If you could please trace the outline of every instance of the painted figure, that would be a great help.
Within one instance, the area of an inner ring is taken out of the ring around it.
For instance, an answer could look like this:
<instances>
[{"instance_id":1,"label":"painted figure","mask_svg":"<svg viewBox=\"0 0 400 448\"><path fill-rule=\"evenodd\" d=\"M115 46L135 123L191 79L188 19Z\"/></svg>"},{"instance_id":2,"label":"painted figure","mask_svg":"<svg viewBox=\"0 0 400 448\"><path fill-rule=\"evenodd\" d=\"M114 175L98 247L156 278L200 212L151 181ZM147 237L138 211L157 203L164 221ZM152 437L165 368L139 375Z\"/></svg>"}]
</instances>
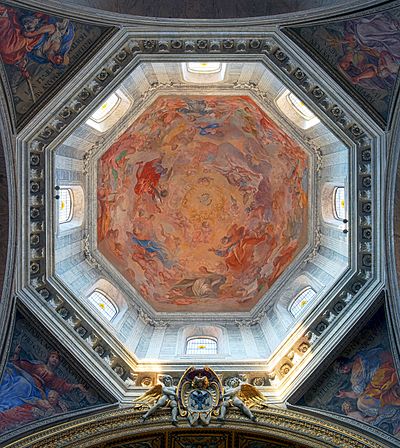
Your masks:
<instances>
[{"instance_id":1,"label":"painted figure","mask_svg":"<svg viewBox=\"0 0 400 448\"><path fill-rule=\"evenodd\" d=\"M346 23L344 40L342 41L345 54L340 60L339 65L350 77L351 81L356 84L359 83L367 88L382 87L380 88L390 87L394 85L399 67L400 57L400 28L399 21L395 19L388 14L382 13L374 16L351 20Z\"/></svg>"},{"instance_id":2,"label":"painted figure","mask_svg":"<svg viewBox=\"0 0 400 448\"><path fill-rule=\"evenodd\" d=\"M159 243L155 241L148 239L141 239L137 238L135 234L132 234L129 232L126 233L131 237L132 242L140 247L149 254L154 254L161 262L164 266L168 267L172 267L172 262L168 259L168 255L164 247Z\"/></svg>"},{"instance_id":3,"label":"painted figure","mask_svg":"<svg viewBox=\"0 0 400 448\"><path fill-rule=\"evenodd\" d=\"M56 370L60 363L60 356L58 352L54 351L49 352L46 363L39 361L20 360L21 345L17 345L14 354L11 359L11 362L7 363L0 386L0 429L4 431L18 424L46 416L51 412L55 413L62 412L65 406L60 399L60 396L79 389L83 394L87 392L83 385L70 383L57 375Z\"/></svg>"},{"instance_id":4,"label":"painted figure","mask_svg":"<svg viewBox=\"0 0 400 448\"><path fill-rule=\"evenodd\" d=\"M33 101L36 100L30 80L30 74L27 67L29 60L33 61L40 64L51 63L53 66L61 68L69 64L69 58L68 53L71 47L74 37L74 26L69 20L50 17L42 13L28 13L24 14L11 7L0 6L0 55L4 63L10 65L14 65L19 71L28 84Z\"/></svg>"},{"instance_id":5,"label":"painted figure","mask_svg":"<svg viewBox=\"0 0 400 448\"><path fill-rule=\"evenodd\" d=\"M100 158L98 167L98 215L97 228L99 249L149 302L159 311L173 310L220 311L250 309L265 293L267 288L287 266L305 244L307 237L307 174L308 158L249 97L215 97L210 95L205 98L195 96L185 97L163 96L158 98ZM243 127L251 128L252 132L244 132Z\"/></svg>"},{"instance_id":6,"label":"painted figure","mask_svg":"<svg viewBox=\"0 0 400 448\"><path fill-rule=\"evenodd\" d=\"M67 412L69 407L60 399L60 394L54 390L49 390L47 399L43 399L35 398L31 400L25 400L27 403L0 412L0 433L8 430L16 426L31 422L38 419L48 417L62 413Z\"/></svg>"},{"instance_id":7,"label":"painted figure","mask_svg":"<svg viewBox=\"0 0 400 448\"><path fill-rule=\"evenodd\" d=\"M163 167L161 163L161 159L155 159L145 163L141 162L137 163L139 167L136 173L137 182L135 186L134 191L137 195L142 195L140 194L146 193L150 194L154 198L156 195L161 201L161 194L157 189L161 176L166 175L169 169Z\"/></svg>"},{"instance_id":8,"label":"painted figure","mask_svg":"<svg viewBox=\"0 0 400 448\"><path fill-rule=\"evenodd\" d=\"M228 234L221 239L221 246L217 249L209 249L212 251L219 257L224 257L227 267L235 271L245 269L250 265L253 255L254 247L265 240L265 235L256 236L256 234L250 235L243 226L238 226L235 224L230 230Z\"/></svg>"},{"instance_id":9,"label":"painted figure","mask_svg":"<svg viewBox=\"0 0 400 448\"><path fill-rule=\"evenodd\" d=\"M385 406L391 405L400 406L400 388L392 356L391 354L378 347L358 354L353 359L339 358L335 361L335 369L340 373L350 375L351 390L341 390L337 393L337 397L342 398L349 398L357 400L357 409L365 415L376 417Z\"/></svg>"},{"instance_id":10,"label":"painted figure","mask_svg":"<svg viewBox=\"0 0 400 448\"><path fill-rule=\"evenodd\" d=\"M226 282L226 276L218 274L210 273L203 265L200 269L201 272L206 275L183 280L176 284L173 288L174 291L182 292L183 295L190 297L199 297L197 298L205 297L214 298L218 297L220 287Z\"/></svg>"}]
</instances>

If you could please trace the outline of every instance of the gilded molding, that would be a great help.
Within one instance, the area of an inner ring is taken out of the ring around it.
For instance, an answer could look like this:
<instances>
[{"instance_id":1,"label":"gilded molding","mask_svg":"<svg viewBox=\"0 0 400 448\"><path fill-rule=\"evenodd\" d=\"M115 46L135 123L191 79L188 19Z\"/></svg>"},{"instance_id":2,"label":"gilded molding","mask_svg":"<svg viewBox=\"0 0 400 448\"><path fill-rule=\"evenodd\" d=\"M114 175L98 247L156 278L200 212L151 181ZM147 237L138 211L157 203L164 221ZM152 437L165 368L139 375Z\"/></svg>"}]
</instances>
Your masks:
<instances>
[{"instance_id":1,"label":"gilded molding","mask_svg":"<svg viewBox=\"0 0 400 448\"><path fill-rule=\"evenodd\" d=\"M116 440L124 438L128 442L130 437L148 436L150 434L184 430L188 432L190 426L186 420L179 421L179 426L175 431L170 424L170 411L166 410L160 411L145 424L141 420L142 412L137 412L131 408L114 411L109 411L56 426L26 437L21 440L9 443L4 448L63 448L85 448L106 446ZM242 431L247 434L262 435L263 438L274 437L282 441L302 443L309 447L373 448L394 448L396 445L390 441L383 442L351 429L324 419L304 414L296 411L271 408L254 412L257 417L257 423L252 422L235 410L231 410L226 422L222 425L213 418L208 429L219 430ZM192 429L198 433L200 429Z\"/></svg>"}]
</instances>

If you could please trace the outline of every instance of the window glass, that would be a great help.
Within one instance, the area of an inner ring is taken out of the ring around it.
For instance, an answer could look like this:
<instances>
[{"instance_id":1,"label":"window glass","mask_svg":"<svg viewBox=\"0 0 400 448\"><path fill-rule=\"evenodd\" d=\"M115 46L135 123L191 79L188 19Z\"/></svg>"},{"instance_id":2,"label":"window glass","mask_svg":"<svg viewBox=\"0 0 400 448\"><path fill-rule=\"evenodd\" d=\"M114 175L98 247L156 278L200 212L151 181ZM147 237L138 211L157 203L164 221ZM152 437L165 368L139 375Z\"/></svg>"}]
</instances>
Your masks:
<instances>
[{"instance_id":1,"label":"window glass","mask_svg":"<svg viewBox=\"0 0 400 448\"><path fill-rule=\"evenodd\" d=\"M113 303L103 292L99 290L95 290L88 298L88 299L98 310L107 320L111 320L118 312L117 307Z\"/></svg>"},{"instance_id":2,"label":"window glass","mask_svg":"<svg viewBox=\"0 0 400 448\"><path fill-rule=\"evenodd\" d=\"M196 337L192 338L189 338L187 341L186 353L191 355L196 354L217 354L217 342L214 338L206 337Z\"/></svg>"},{"instance_id":3,"label":"window glass","mask_svg":"<svg viewBox=\"0 0 400 448\"><path fill-rule=\"evenodd\" d=\"M89 118L98 123L101 122L106 119L113 110L120 102L120 97L114 93L107 98L104 102Z\"/></svg>"},{"instance_id":4,"label":"window glass","mask_svg":"<svg viewBox=\"0 0 400 448\"><path fill-rule=\"evenodd\" d=\"M315 116L311 110L298 98L292 93L289 93L288 98L293 107L302 115L305 120L310 120L314 118L315 118Z\"/></svg>"},{"instance_id":5,"label":"window glass","mask_svg":"<svg viewBox=\"0 0 400 448\"><path fill-rule=\"evenodd\" d=\"M219 62L190 62L188 63L187 64L187 68L188 72L193 73L202 73L206 74L217 73L222 70L222 64Z\"/></svg>"},{"instance_id":6,"label":"window glass","mask_svg":"<svg viewBox=\"0 0 400 448\"><path fill-rule=\"evenodd\" d=\"M289 308L289 310L295 317L299 316L302 312L307 306L314 298L316 296L316 292L313 288L309 287L307 287L295 298Z\"/></svg>"},{"instance_id":7,"label":"window glass","mask_svg":"<svg viewBox=\"0 0 400 448\"><path fill-rule=\"evenodd\" d=\"M59 202L59 224L65 223L71 221L73 212L73 197L71 189L65 188L61 188L58 193L60 197Z\"/></svg>"},{"instance_id":8,"label":"window glass","mask_svg":"<svg viewBox=\"0 0 400 448\"><path fill-rule=\"evenodd\" d=\"M341 220L345 219L345 196L344 187L336 187L334 190L333 194L333 198L334 216L336 219Z\"/></svg>"}]
</instances>

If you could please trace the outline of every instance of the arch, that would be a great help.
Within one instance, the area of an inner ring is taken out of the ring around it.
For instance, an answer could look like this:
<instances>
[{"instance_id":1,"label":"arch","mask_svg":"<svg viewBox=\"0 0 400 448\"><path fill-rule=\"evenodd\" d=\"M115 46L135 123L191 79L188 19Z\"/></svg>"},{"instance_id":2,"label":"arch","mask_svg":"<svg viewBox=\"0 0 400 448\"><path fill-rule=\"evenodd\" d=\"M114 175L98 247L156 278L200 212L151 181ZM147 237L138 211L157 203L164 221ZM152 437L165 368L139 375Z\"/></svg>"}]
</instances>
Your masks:
<instances>
[{"instance_id":1,"label":"arch","mask_svg":"<svg viewBox=\"0 0 400 448\"><path fill-rule=\"evenodd\" d=\"M191 353L193 354L186 353L188 341L192 339L208 339L216 341L216 352L212 354L207 353L208 356L223 356L229 354L229 340L226 328L218 326L196 325L190 325L182 328L178 331L177 346L177 355L191 357L199 355L201 356L201 353Z\"/></svg>"},{"instance_id":2,"label":"arch","mask_svg":"<svg viewBox=\"0 0 400 448\"><path fill-rule=\"evenodd\" d=\"M346 218L345 194L345 188L342 186L338 186L334 188L332 201L333 213L334 217L338 220L342 220Z\"/></svg>"},{"instance_id":3,"label":"arch","mask_svg":"<svg viewBox=\"0 0 400 448\"><path fill-rule=\"evenodd\" d=\"M319 118L298 98L290 91L287 88L278 95L275 101L277 106L287 117L291 121L300 128L304 130L307 130L315 126L320 123Z\"/></svg>"},{"instance_id":4,"label":"arch","mask_svg":"<svg viewBox=\"0 0 400 448\"><path fill-rule=\"evenodd\" d=\"M71 448L85 447L92 448L112 447L117 448L142 442L150 446L153 439L160 446L177 446L171 441L181 434L198 439L203 435L210 437L210 433L231 442L223 444L227 448L238 446L247 446L248 444L233 445L234 440L259 441L261 446L269 446L308 448L314 447L323 448L331 448L336 445L345 448L394 448L398 445L395 438L384 439L372 433L361 432L356 421L343 421L309 413L285 409L268 408L261 411L251 409L257 418L257 423L243 418L235 407L229 410L224 429L213 417L208 428L191 428L185 418L181 420L178 429L171 426L171 410L165 408L158 411L154 422L152 416L144 426L142 421L143 411L129 409L109 410L59 424L51 431L47 428L7 444L3 448L42 448L43 446Z\"/></svg>"},{"instance_id":5,"label":"arch","mask_svg":"<svg viewBox=\"0 0 400 448\"><path fill-rule=\"evenodd\" d=\"M113 285L111 282L104 278L100 278L96 281L86 289L81 296L83 300L88 300L89 298L94 292L99 291L101 292L113 303L117 310L116 314L111 320L107 319L117 331L118 331L123 323L123 318L128 310L128 305L120 289ZM98 312L99 311L95 304L92 304L92 308Z\"/></svg>"},{"instance_id":6,"label":"arch","mask_svg":"<svg viewBox=\"0 0 400 448\"><path fill-rule=\"evenodd\" d=\"M91 115L87 120L86 124L99 133L104 133L110 129L126 114L130 107L132 102L122 88L120 88L106 97L103 101Z\"/></svg>"},{"instance_id":7,"label":"arch","mask_svg":"<svg viewBox=\"0 0 400 448\"><path fill-rule=\"evenodd\" d=\"M227 64L225 63L214 61L199 61L195 62L185 62L181 64L183 80L190 83L199 84L206 84L219 82L224 81Z\"/></svg>"},{"instance_id":8,"label":"arch","mask_svg":"<svg viewBox=\"0 0 400 448\"><path fill-rule=\"evenodd\" d=\"M71 221L73 214L73 210L74 206L73 201L73 194L71 188L61 188L59 191L59 197L58 220L59 224L63 224Z\"/></svg>"}]
</instances>

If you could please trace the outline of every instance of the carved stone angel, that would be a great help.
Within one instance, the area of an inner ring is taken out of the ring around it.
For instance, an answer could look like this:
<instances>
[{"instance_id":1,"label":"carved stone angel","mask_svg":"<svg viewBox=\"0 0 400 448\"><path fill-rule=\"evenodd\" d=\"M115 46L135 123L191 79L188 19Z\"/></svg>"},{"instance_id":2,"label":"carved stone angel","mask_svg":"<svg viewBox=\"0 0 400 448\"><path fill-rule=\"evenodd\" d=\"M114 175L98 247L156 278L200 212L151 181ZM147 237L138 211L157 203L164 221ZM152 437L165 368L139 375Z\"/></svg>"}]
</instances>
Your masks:
<instances>
[{"instance_id":1,"label":"carved stone angel","mask_svg":"<svg viewBox=\"0 0 400 448\"><path fill-rule=\"evenodd\" d=\"M253 421L257 420L250 409L255 406L266 406L265 397L252 385L243 382L237 377L228 379L227 384L228 388L225 388L223 395L223 399L220 410L220 414L217 420L224 421L229 407L233 406L238 408L247 417Z\"/></svg>"},{"instance_id":2,"label":"carved stone angel","mask_svg":"<svg viewBox=\"0 0 400 448\"><path fill-rule=\"evenodd\" d=\"M150 409L143 415L142 420L144 421L157 410L168 405L171 407L172 424L177 425L177 418L178 410L177 405L176 386L173 386L173 378L169 375L165 375L160 379L163 384L158 384L151 388L151 389L135 400L135 403L147 405Z\"/></svg>"}]
</instances>

